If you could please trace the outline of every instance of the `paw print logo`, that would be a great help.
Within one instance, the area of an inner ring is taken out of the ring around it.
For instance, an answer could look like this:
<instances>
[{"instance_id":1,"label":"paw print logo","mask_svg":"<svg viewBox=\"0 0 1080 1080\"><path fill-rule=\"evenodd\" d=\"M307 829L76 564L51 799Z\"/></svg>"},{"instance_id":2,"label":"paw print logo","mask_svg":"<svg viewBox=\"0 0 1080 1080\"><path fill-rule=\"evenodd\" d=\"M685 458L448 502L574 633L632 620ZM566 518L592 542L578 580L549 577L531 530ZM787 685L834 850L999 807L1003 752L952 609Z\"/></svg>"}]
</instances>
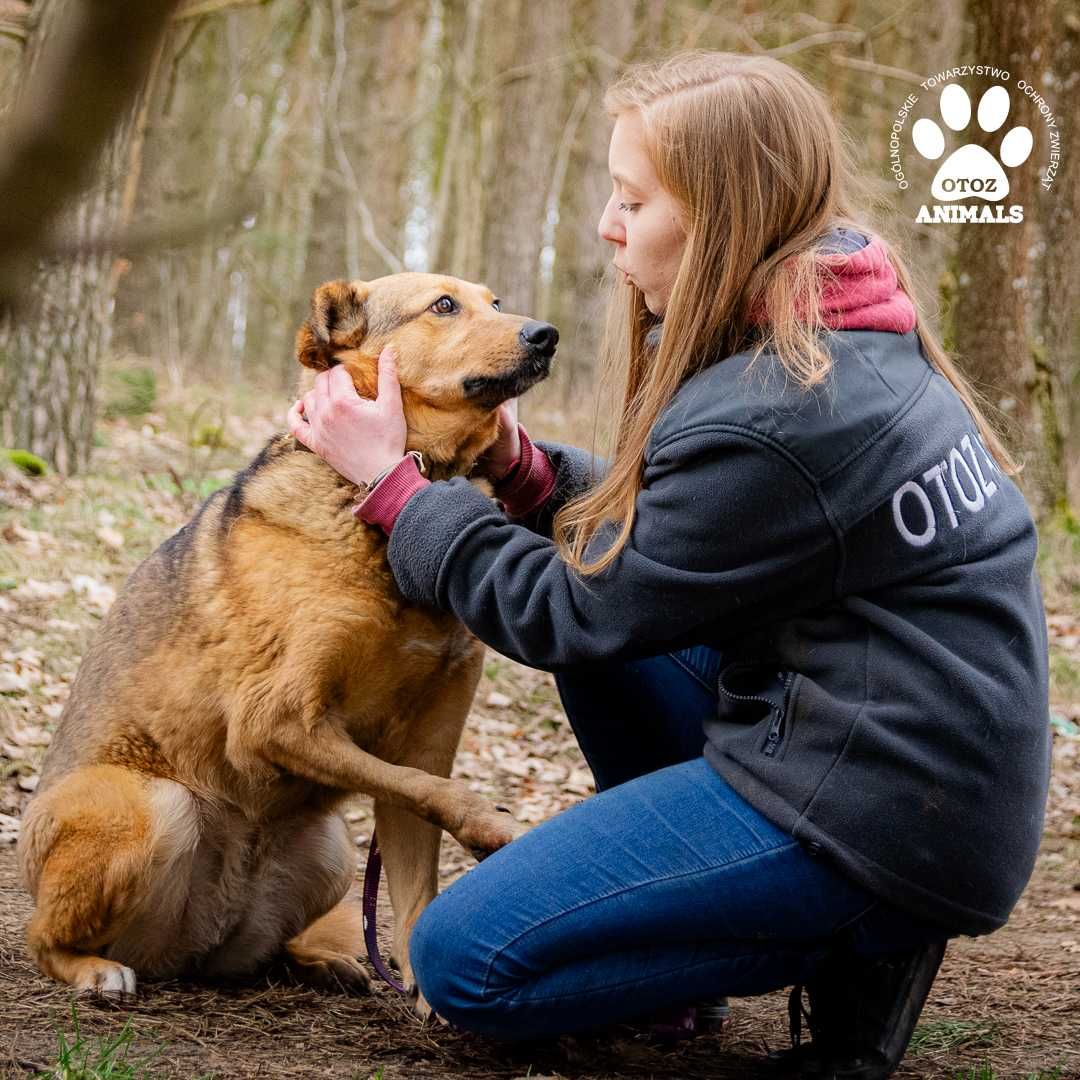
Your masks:
<instances>
[{"instance_id":1,"label":"paw print logo","mask_svg":"<svg viewBox=\"0 0 1080 1080\"><path fill-rule=\"evenodd\" d=\"M946 202L973 197L996 203L1008 195L1011 186L1001 164L1014 169L1027 159L1033 147L1033 134L1026 126L1015 126L1003 136L997 158L980 146L970 142L953 151L940 166L932 182L931 193L936 200ZM971 101L965 89L954 82L944 88L940 97L940 111L943 122L953 131L960 132L967 128L971 118ZM1009 94L1003 85L990 87L980 98L977 110L977 121L983 132L995 132L1004 124L1010 108ZM935 162L945 151L945 137L940 126L932 119L922 118L913 125L912 138L916 149L923 158Z\"/></svg>"}]
</instances>

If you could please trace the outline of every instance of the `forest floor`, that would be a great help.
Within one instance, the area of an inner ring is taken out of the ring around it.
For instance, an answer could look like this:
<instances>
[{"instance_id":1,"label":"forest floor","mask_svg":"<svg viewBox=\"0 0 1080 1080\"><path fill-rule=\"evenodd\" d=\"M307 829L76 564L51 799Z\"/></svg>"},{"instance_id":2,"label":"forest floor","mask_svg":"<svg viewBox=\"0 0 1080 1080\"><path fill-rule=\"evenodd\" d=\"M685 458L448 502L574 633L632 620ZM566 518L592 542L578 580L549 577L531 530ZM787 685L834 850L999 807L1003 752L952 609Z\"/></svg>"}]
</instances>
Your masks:
<instances>
[{"instance_id":1,"label":"forest floor","mask_svg":"<svg viewBox=\"0 0 1080 1080\"><path fill-rule=\"evenodd\" d=\"M353 1077L363 1080L681 1078L688 1080L769 1076L757 1062L764 1050L786 1046L786 994L732 1000L731 1018L723 1031L673 1045L656 1042L642 1022L519 1047L436 1026L423 1027L396 993L375 978L368 997L335 996L283 982L221 987L177 981L142 984L136 1003L120 1007L73 996L38 973L26 954L22 934L32 905L18 883L14 853L19 813L30 796L53 728L93 630L136 563L189 517L200 500L249 457L279 422L258 401L228 402L226 410L174 393L152 413L104 422L91 472L77 479L29 478L11 471L0 476L0 1076ZM989 937L952 942L898 1078L1080 1078L1080 554L1075 539L1043 539L1043 568L1051 637L1054 770L1044 841L1033 878L1007 927ZM520 821L537 823L593 793L592 779L563 714L551 675L520 666L490 652L453 774L513 809ZM362 869L372 825L369 803L357 799L348 815ZM474 861L452 841L443 839L441 888L468 870ZM557 438L562 417L532 414L530 428ZM379 913L379 936L386 955L391 917L384 890ZM71 1069L85 1055L86 1073Z\"/></svg>"}]
</instances>

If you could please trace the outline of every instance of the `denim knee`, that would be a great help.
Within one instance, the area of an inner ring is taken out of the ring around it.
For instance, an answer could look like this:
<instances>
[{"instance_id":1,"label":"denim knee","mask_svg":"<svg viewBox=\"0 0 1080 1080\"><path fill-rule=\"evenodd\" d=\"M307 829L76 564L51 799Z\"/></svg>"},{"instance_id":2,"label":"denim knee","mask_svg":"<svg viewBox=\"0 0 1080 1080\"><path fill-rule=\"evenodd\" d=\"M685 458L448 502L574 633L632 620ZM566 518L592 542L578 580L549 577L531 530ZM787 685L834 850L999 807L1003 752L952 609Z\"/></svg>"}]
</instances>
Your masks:
<instances>
[{"instance_id":1,"label":"denim knee","mask_svg":"<svg viewBox=\"0 0 1080 1080\"><path fill-rule=\"evenodd\" d=\"M409 957L419 989L436 1013L457 1026L485 1034L499 1035L496 996L487 989L487 965L481 949L474 947L462 935L463 921L455 916L452 903L444 903L441 895L427 906L414 925L409 941Z\"/></svg>"}]
</instances>

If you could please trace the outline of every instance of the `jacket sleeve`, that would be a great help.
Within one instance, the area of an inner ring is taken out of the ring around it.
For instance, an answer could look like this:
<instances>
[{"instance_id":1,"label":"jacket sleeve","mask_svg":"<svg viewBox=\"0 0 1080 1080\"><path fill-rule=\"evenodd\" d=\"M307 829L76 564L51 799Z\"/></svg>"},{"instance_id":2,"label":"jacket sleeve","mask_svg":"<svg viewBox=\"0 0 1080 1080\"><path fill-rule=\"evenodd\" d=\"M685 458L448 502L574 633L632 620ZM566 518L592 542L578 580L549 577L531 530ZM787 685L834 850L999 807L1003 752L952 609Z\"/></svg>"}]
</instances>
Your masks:
<instances>
[{"instance_id":1,"label":"jacket sleeve","mask_svg":"<svg viewBox=\"0 0 1080 1080\"><path fill-rule=\"evenodd\" d=\"M584 450L564 444L536 440L534 446L544 452L555 470L555 485L549 497L534 511L525 517L518 519L520 524L542 536L551 537L554 518L559 509L573 498L587 490L606 472L607 463Z\"/></svg>"},{"instance_id":2,"label":"jacket sleeve","mask_svg":"<svg viewBox=\"0 0 1080 1080\"><path fill-rule=\"evenodd\" d=\"M614 562L599 574L582 578L566 567L551 540L508 520L483 493L460 477L432 484L413 496L401 511L389 540L388 559L399 588L407 599L453 612L483 643L529 666L553 671L584 662L652 655L687 645L708 625L708 640L720 644L715 627L728 616L732 638L738 636L752 617L779 604L810 608L833 596L840 545L812 482L794 461L769 444L739 433L709 431L681 435L656 448L647 462L630 540ZM594 536L586 553L588 562L611 543L616 531L610 523Z\"/></svg>"}]
</instances>

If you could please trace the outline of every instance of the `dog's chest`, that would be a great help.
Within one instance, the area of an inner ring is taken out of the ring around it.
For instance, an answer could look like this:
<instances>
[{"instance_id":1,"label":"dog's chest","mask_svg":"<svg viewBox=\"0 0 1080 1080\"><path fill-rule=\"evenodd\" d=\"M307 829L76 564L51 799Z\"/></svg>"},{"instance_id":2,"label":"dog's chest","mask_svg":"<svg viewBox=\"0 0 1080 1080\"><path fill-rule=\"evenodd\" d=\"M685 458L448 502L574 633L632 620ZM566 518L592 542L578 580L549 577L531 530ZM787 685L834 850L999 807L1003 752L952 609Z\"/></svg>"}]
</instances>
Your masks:
<instances>
[{"instance_id":1,"label":"dog's chest","mask_svg":"<svg viewBox=\"0 0 1080 1080\"><path fill-rule=\"evenodd\" d=\"M400 612L394 634L381 638L377 655L366 655L361 663L346 672L339 699L344 711L360 726L353 732L363 746L397 721L424 712L461 683L476 681L484 650L483 644L452 616L427 609L407 608Z\"/></svg>"}]
</instances>

